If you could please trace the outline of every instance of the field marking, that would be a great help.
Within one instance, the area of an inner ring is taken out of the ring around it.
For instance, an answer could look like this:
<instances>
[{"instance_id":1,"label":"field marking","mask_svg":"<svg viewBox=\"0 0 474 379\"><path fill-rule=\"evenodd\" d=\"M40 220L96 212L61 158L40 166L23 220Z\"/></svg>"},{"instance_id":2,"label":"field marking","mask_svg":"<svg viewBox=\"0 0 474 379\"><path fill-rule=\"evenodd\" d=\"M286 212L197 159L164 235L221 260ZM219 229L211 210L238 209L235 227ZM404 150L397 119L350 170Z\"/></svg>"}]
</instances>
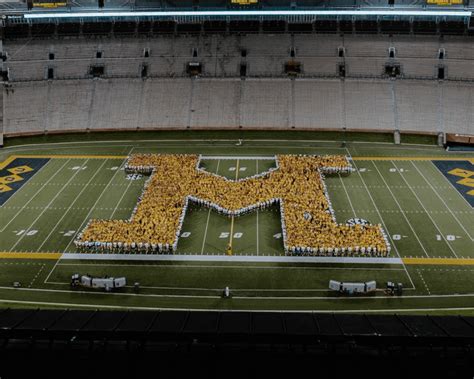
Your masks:
<instances>
[{"instance_id":1,"label":"field marking","mask_svg":"<svg viewBox=\"0 0 474 379\"><path fill-rule=\"evenodd\" d=\"M204 253L204 250L207 236L209 221L210 220L211 208L209 208L207 217L205 229L204 233L203 238L201 249L201 255L205 254Z\"/></svg>"},{"instance_id":2,"label":"field marking","mask_svg":"<svg viewBox=\"0 0 474 379\"><path fill-rule=\"evenodd\" d=\"M385 179L381 173L377 165L373 162L371 162L373 166L374 166L380 177L389 191L392 197L395 201L410 228L416 239L427 257L429 257L429 255L426 250L424 246L421 242L418 236L410 222L407 217L403 209L397 199L388 185Z\"/></svg>"},{"instance_id":3,"label":"field marking","mask_svg":"<svg viewBox=\"0 0 474 379\"><path fill-rule=\"evenodd\" d=\"M95 159L123 159L128 158L128 156L118 155L91 155L77 154L79 155L71 154L45 154L25 154L17 155L15 154L10 156L7 160L11 159L22 158L37 158L60 159L88 159L86 160ZM0 169L1 169L5 162L0 164Z\"/></svg>"},{"instance_id":4,"label":"field marking","mask_svg":"<svg viewBox=\"0 0 474 379\"><path fill-rule=\"evenodd\" d=\"M124 198L129 189L132 184L133 180L129 180L129 183L126 188L119 200L114 208L112 213L109 219L113 219L114 216L116 212ZM119 171L118 169L117 171Z\"/></svg>"},{"instance_id":5,"label":"field marking","mask_svg":"<svg viewBox=\"0 0 474 379\"><path fill-rule=\"evenodd\" d=\"M168 287L152 286L148 286L140 285L140 289L161 290L184 291L188 291L217 292L221 293L223 289L221 288L206 288L178 287ZM232 292L243 292L247 291L254 292L258 291L265 292L329 292L329 289L322 289L320 288L314 289L260 289L242 288L237 289L233 289ZM48 284L59 285L70 285L70 282L53 282L49 281ZM134 286L126 285L125 288L135 288ZM404 288L404 290L414 290L411 288Z\"/></svg>"},{"instance_id":6,"label":"field marking","mask_svg":"<svg viewBox=\"0 0 474 379\"><path fill-rule=\"evenodd\" d=\"M25 231L22 235L12 247L9 251L13 251L35 223L42 217L45 212L57 198L64 190L68 185L76 176L80 172L83 170L79 169L74 172L74 173L64 185L56 194L53 198L47 205L46 207L35 219ZM88 162L88 159L82 163L81 168Z\"/></svg>"},{"instance_id":7,"label":"field marking","mask_svg":"<svg viewBox=\"0 0 474 379\"><path fill-rule=\"evenodd\" d=\"M31 288L34 283L43 270L45 266L45 264L42 264L39 270L36 274L31 281L28 286L28 288Z\"/></svg>"},{"instance_id":8,"label":"field marking","mask_svg":"<svg viewBox=\"0 0 474 379\"><path fill-rule=\"evenodd\" d=\"M25 252L0 252L0 259L48 259L55 260L59 259L62 255L62 253L37 252L33 253Z\"/></svg>"},{"instance_id":9,"label":"field marking","mask_svg":"<svg viewBox=\"0 0 474 379\"><path fill-rule=\"evenodd\" d=\"M234 222L234 215L232 215L231 218L231 227L230 232L229 245L231 250L231 254L233 254L232 250L233 240ZM241 160L237 159L236 166L236 170L235 181L239 180L238 179L239 173L239 165L240 161Z\"/></svg>"},{"instance_id":10,"label":"field marking","mask_svg":"<svg viewBox=\"0 0 474 379\"><path fill-rule=\"evenodd\" d=\"M145 255L141 256L136 254L132 255L125 254L108 256L108 254L84 254L80 253L76 254L71 253L49 252L0 252L0 259L45 259L66 261L70 260L123 261L159 261L220 262L224 261L233 262L287 262L299 264L314 263L312 264L324 263L347 264L383 264L394 265L398 264L411 265L432 265L455 266L474 266L474 258L404 258L400 259L396 258L380 258L376 261L370 258L354 258L350 259L344 258L338 260L331 257L313 257L322 259L308 261L306 258L312 258L310 257L293 257L293 260L261 260L261 255L259 260L225 259L217 259L220 258L230 258L225 256L204 256L208 259L190 259L190 256L174 256L174 259L158 256ZM341 269L350 269L371 270L371 268L345 267ZM117 264L113 264L113 266L135 266L132 264ZM153 265L136 264L136 266L144 267ZM111 264L103 264L95 263L91 265L102 265L111 266ZM194 267L193 265L175 265L177 266ZM374 268L374 270L383 270L387 268ZM88 265L85 263L73 264L72 265ZM253 266L234 266L244 268ZM56 265L69 265L64 263L59 263ZM208 267L220 267L215 264ZM228 264L221 267L233 267ZM292 266L282 266L281 268L294 267ZM295 266L303 269L306 266ZM264 256L268 259L272 256ZM240 258L238 255L233 258ZM264 266L254 266L257 267L266 267Z\"/></svg>"},{"instance_id":11,"label":"field marking","mask_svg":"<svg viewBox=\"0 0 474 379\"><path fill-rule=\"evenodd\" d=\"M450 186L463 200L468 206L471 209L473 209L472 205L471 205L468 201L458 190L451 181L449 181L441 170L435 165L433 161L431 161L431 163L435 168L438 173L448 182ZM470 163L473 163L474 165L474 161Z\"/></svg>"},{"instance_id":12,"label":"field marking","mask_svg":"<svg viewBox=\"0 0 474 379\"><path fill-rule=\"evenodd\" d=\"M474 265L474 258L402 258L403 262L408 265L448 265L452 266L454 265L465 266L469 266Z\"/></svg>"},{"instance_id":13,"label":"field marking","mask_svg":"<svg viewBox=\"0 0 474 379\"><path fill-rule=\"evenodd\" d=\"M186 308L164 307L128 306L93 304L81 304L75 303L30 301L16 300L0 299L0 303L9 304L16 304L42 306L53 306L67 308L78 308L109 309L158 311L162 310L185 311L193 310L191 311L201 312L216 311L216 308ZM318 309L316 313L393 313L410 312L408 313L419 312L462 311L470 311L474 310L474 307L457 307L445 308L441 307L439 308L406 308L366 309L352 309L342 310L338 309L332 310L325 309L325 310ZM275 312L275 309L263 310L255 310L243 308L237 309L219 309L220 312L239 312L243 311L250 312ZM313 309L308 310L294 309L284 309L288 312L301 313L315 313Z\"/></svg>"},{"instance_id":14,"label":"field marking","mask_svg":"<svg viewBox=\"0 0 474 379\"><path fill-rule=\"evenodd\" d=\"M336 263L343 264L347 263L362 264L389 264L399 265L404 264L400 258L372 257L343 257L321 256L302 256L252 255L236 255L230 256L222 254L218 255L182 254L116 254L94 253L64 253L61 258L63 260L101 260L106 261L110 260L121 261L167 261L212 262L272 262L309 263Z\"/></svg>"},{"instance_id":15,"label":"field marking","mask_svg":"<svg viewBox=\"0 0 474 379\"><path fill-rule=\"evenodd\" d=\"M45 188L44 186L40 186L33 196L32 195L25 205L19 208L19 210L9 221L0 231L0 232L4 232L6 229L16 218L36 197ZM46 181L45 185L49 183L64 167L64 166L70 162L70 160L68 160ZM46 165L42 166L45 167L52 161L49 161ZM16 191L16 192L20 192L21 189Z\"/></svg>"},{"instance_id":16,"label":"field marking","mask_svg":"<svg viewBox=\"0 0 474 379\"><path fill-rule=\"evenodd\" d=\"M42 243L37 250L41 251L44 245L49 239L58 226L67 214L68 214L72 207L77 201L82 194L89 186L89 185L96 176L101 170L107 161L108 160L104 160L100 166L97 169L94 174L84 186L83 186L81 190L75 198L71 203L67 209L62 215L55 225L51 230L47 237L44 239Z\"/></svg>"},{"instance_id":17,"label":"field marking","mask_svg":"<svg viewBox=\"0 0 474 379\"><path fill-rule=\"evenodd\" d=\"M425 280L424 279L423 275L421 274L420 270L416 269L418 270L416 270L423 283L428 294L431 295L431 292Z\"/></svg>"},{"instance_id":18,"label":"field marking","mask_svg":"<svg viewBox=\"0 0 474 379\"><path fill-rule=\"evenodd\" d=\"M122 167L125 165L126 161L124 158L119 166L119 167L112 176L107 184L91 208L90 208L88 213L73 236L70 240L66 247L63 251L63 255L74 240L78 234L83 228L85 224L88 220L92 212L95 208L101 198L114 179L117 173L121 172ZM61 257L60 257L50 271L44 281L46 283L54 271L60 261ZM129 151L129 155L133 151L134 147L132 146ZM115 213L115 210L117 207L114 210Z\"/></svg>"},{"instance_id":19,"label":"field marking","mask_svg":"<svg viewBox=\"0 0 474 379\"><path fill-rule=\"evenodd\" d=\"M54 271L60 261L62 256L67 250L78 234L83 228L85 224L88 220L92 212L112 182L117 174L119 173L126 162L124 159L119 166L119 167L112 176L107 184L95 202L90 209L88 213L80 225L80 226L72 237L64 250L62 255L58 259L55 264L50 271L44 281L46 283ZM132 148L130 151L134 150Z\"/></svg>"},{"instance_id":20,"label":"field marking","mask_svg":"<svg viewBox=\"0 0 474 379\"><path fill-rule=\"evenodd\" d=\"M372 203L375 208L384 228L398 257L402 262L405 271L408 277L413 288L416 289L416 287L403 261L396 245L392 238L391 234L388 229L382 216L380 211L377 206L371 192L369 190L365 181L360 172L358 167L355 162L353 163L360 179L364 185L367 193L371 199Z\"/></svg>"},{"instance_id":21,"label":"field marking","mask_svg":"<svg viewBox=\"0 0 474 379\"><path fill-rule=\"evenodd\" d=\"M210 217L211 212L211 208L209 208L208 213L205 230L203 238L202 246L201 251L201 255L203 255L206 241ZM214 173L218 174L219 170L220 160L220 158L217 162L216 172Z\"/></svg>"},{"instance_id":22,"label":"field marking","mask_svg":"<svg viewBox=\"0 0 474 379\"><path fill-rule=\"evenodd\" d=\"M416 198L418 202L422 207L424 211L428 216L433 224L440 234L448 247L457 259L459 257L458 256L452 247L448 242L446 239L445 235L443 234L438 226L435 222L430 213L429 213L417 194L410 185L403 174L400 171L397 165L392 161L391 160L391 164L396 168L398 174L403 180Z\"/></svg>"},{"instance_id":23,"label":"field marking","mask_svg":"<svg viewBox=\"0 0 474 379\"><path fill-rule=\"evenodd\" d=\"M292 300L296 301L305 300L337 300L341 301L374 300L374 301L393 300L399 301L405 299L424 299L447 298L474 298L474 293L461 294L457 293L446 295L404 295L403 297L391 296L331 296L234 296L233 299L244 300L248 301L253 300L261 301L262 300ZM96 291L74 290L47 289L43 288L17 288L0 286L0 290L7 290L33 292L60 293L83 295L96 295L101 297L108 296L118 296L160 298L185 298L222 299L222 296L194 295L182 295L160 294L144 294L125 292L110 292Z\"/></svg>"},{"instance_id":24,"label":"field marking","mask_svg":"<svg viewBox=\"0 0 474 379\"><path fill-rule=\"evenodd\" d=\"M59 145L62 149L70 148L70 146L62 147L60 145L78 145L82 147L88 147L95 146L98 144L112 144L117 147L128 146L131 145L122 145L125 143L136 143L134 144L143 143L165 142L163 143L176 142L182 144L183 139L139 139L111 140L89 141L59 142L52 142L47 144L50 145ZM248 142L291 142L300 143L315 142L327 144L334 144L339 146L327 146L327 148L336 149L341 149L339 141L334 141L314 139L293 139L289 140L285 139L253 139L249 138L244 140ZM436 149L436 146L428 146L425 144L410 144L403 147L406 150L427 150L432 151ZM202 139L186 139L185 142L207 142L208 145L216 141L221 142L236 142L237 138L229 139ZM35 144L24 144L4 147L5 150L20 150L37 146L44 147L45 143ZM393 142L375 142L375 144L384 145L384 149L400 150L400 147L394 146ZM349 141L353 145L361 145L374 144L374 142L362 141ZM50 149L58 148L55 146Z\"/></svg>"},{"instance_id":25,"label":"field marking","mask_svg":"<svg viewBox=\"0 0 474 379\"><path fill-rule=\"evenodd\" d=\"M401 268L390 268L384 267L380 268L366 267L319 267L297 266L270 266L240 265L236 266L228 265L199 265L177 264L161 265L163 264L121 264L99 263L85 263L79 262L77 263L58 263L58 266L81 266L104 267L139 267L143 268L152 267L156 267L165 269L169 267L176 268L203 268L207 269L220 268L243 269L251 268L252 269L258 269L295 270L343 270L378 271L405 271Z\"/></svg>"},{"instance_id":26,"label":"field marking","mask_svg":"<svg viewBox=\"0 0 474 379\"><path fill-rule=\"evenodd\" d=\"M231 288L232 293L245 292L310 292L330 292L329 288L325 288L307 289L306 288L300 289L290 288L292 289L264 289L242 288L234 289L236 288ZM147 286L140 285L140 289L159 290L184 291L188 291L217 292L222 293L223 288L213 288L173 287ZM58 285L70 285L70 282L51 282L51 281L47 284ZM411 291L416 290L413 288L403 288L404 291ZM127 285L124 287L132 289L136 287L130 285ZM376 291L380 292L384 292L384 289L377 289Z\"/></svg>"},{"instance_id":27,"label":"field marking","mask_svg":"<svg viewBox=\"0 0 474 379\"><path fill-rule=\"evenodd\" d=\"M411 163L425 181L433 191L442 202L456 220L461 227L469 238L473 241L474 241L473 237L470 234L456 216L448 205L435 189L427 179L420 169L412 162ZM443 179L447 180L446 178ZM455 191L458 192L459 194L459 191Z\"/></svg>"},{"instance_id":28,"label":"field marking","mask_svg":"<svg viewBox=\"0 0 474 379\"><path fill-rule=\"evenodd\" d=\"M257 207L256 212L256 249L257 257L259 254L259 210ZM259 174L259 171L258 160L256 160L256 174Z\"/></svg>"},{"instance_id":29,"label":"field marking","mask_svg":"<svg viewBox=\"0 0 474 379\"><path fill-rule=\"evenodd\" d=\"M356 213L351 200L349 196L348 192L340 174L338 174L339 179L341 183L345 193L348 200L353 213L354 217L358 217L356 215Z\"/></svg>"},{"instance_id":30,"label":"field marking","mask_svg":"<svg viewBox=\"0 0 474 379\"><path fill-rule=\"evenodd\" d=\"M0 170L2 170L15 160L15 159L19 157L15 155L9 155L4 161L0 162Z\"/></svg>"},{"instance_id":31,"label":"field marking","mask_svg":"<svg viewBox=\"0 0 474 379\"><path fill-rule=\"evenodd\" d=\"M360 156L358 157L352 157L352 160L360 160L364 161L368 160L377 161L389 161L393 160L406 161L427 161L438 160L447 161L451 160L458 161L469 161L474 164L474 158L466 157L445 157L427 156L421 157L423 156L417 157L396 157L398 156L392 157L370 157Z\"/></svg>"},{"instance_id":32,"label":"field marking","mask_svg":"<svg viewBox=\"0 0 474 379\"><path fill-rule=\"evenodd\" d=\"M66 247L63 251L65 254L67 250L76 237L82 230L84 226L88 220L91 214L96 207L96 206L115 178L117 174L121 171L121 169L126 162L123 160L119 166L119 167L112 176L107 184L104 188L95 202L90 209L88 213L71 239Z\"/></svg>"},{"instance_id":33,"label":"field marking","mask_svg":"<svg viewBox=\"0 0 474 379\"><path fill-rule=\"evenodd\" d=\"M0 207L0 209L6 209L7 207L5 205L20 192L22 188L26 188L26 186L22 185L21 187L14 191L14 192ZM35 176L41 172L51 161L50 159L47 163L40 167L41 168L32 175ZM22 184L32 184L31 181L32 177L28 178L26 182ZM3 232L4 229L3 228L0 232ZM34 197L36 194L35 192L35 194ZM12 221L11 219L10 222Z\"/></svg>"},{"instance_id":34,"label":"field marking","mask_svg":"<svg viewBox=\"0 0 474 379\"><path fill-rule=\"evenodd\" d=\"M118 202L114 208L112 213L109 219L112 219L114 215L122 201L129 189L132 184L132 182L134 181L130 180L126 188ZM130 156L135 148L135 146L131 146L131 147L128 152L128 156ZM124 162L122 162L122 163L117 171L120 171Z\"/></svg>"}]
</instances>

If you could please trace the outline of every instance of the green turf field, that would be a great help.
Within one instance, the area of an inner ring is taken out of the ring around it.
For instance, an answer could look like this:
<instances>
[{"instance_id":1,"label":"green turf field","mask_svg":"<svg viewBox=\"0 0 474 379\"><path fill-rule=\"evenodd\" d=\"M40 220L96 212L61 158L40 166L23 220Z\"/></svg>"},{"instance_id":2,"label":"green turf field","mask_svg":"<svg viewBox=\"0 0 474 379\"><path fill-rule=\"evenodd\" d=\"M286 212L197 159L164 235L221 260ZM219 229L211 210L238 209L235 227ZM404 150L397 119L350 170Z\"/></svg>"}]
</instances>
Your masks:
<instances>
[{"instance_id":1,"label":"green turf field","mask_svg":"<svg viewBox=\"0 0 474 379\"><path fill-rule=\"evenodd\" d=\"M125 141L27 145L0 149L0 162L12 157L46 157L51 158L0 207L0 306L152 308L252 309L284 309L288 310L471 313L474 309L474 264L474 208L432 162L436 159L452 159L472 165L473 154L449 154L440 148L425 146L396 146L391 144L351 143L346 148L334 142L291 140L244 140L243 146L236 146L235 140L222 141L169 139L153 141ZM403 258L400 264L331 263L271 262L272 257L283 256L279 209L275 207L231 220L208 209L192 206L185 219L178 246L178 255L190 258L182 261L123 261L48 259L38 253L74 253L74 237L91 218L124 219L129 217L143 188L146 177L130 180L122 169L127 155L140 152L197 153L208 156L200 163L205 170L234 179L253 175L275 165L275 161L261 158L281 154L345 154L353 157L355 172L346 177L326 177L326 183L338 222L357 217L382 224L390 238L393 258ZM405 289L403 297L389 297L381 290L374 295L354 298L342 297L327 290L329 279L344 281L361 281L376 280L382 290L386 281L403 282ZM95 275L126 276L129 284L125 290L111 294L98 291L70 290L70 276L75 272ZM248 261L212 261L211 257L224 257L228 242L232 242L234 256ZM229 299L220 298L224 286L230 286L233 296ZM267 256L270 261L253 261L252 257ZM140 282L140 292L134 292L133 282ZM12 287L14 280L22 283L20 290ZM465 187L469 190L469 179Z\"/></svg>"}]
</instances>

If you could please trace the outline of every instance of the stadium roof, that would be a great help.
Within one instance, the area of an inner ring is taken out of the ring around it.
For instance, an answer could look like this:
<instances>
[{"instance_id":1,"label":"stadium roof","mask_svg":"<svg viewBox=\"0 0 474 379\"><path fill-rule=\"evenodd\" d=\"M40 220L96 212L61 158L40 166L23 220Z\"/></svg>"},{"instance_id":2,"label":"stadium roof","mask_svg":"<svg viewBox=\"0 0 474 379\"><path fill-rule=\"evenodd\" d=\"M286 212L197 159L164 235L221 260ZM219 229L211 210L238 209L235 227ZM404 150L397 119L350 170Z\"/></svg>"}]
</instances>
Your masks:
<instances>
[{"instance_id":1,"label":"stadium roof","mask_svg":"<svg viewBox=\"0 0 474 379\"><path fill-rule=\"evenodd\" d=\"M184 0L179 2L170 0L136 0L125 3L114 0L109 0L105 3L98 0L77 0L73 2L65 0L28 0L24 2L16 0L0 0L0 11L4 19L15 19L21 22L49 22L81 20L93 21L153 19L174 20L182 22L198 22L204 20L264 20L287 20L293 22L321 19L382 19L387 20L414 19L437 20L441 19L454 20L463 20L467 23L474 10L474 1L460 0L397 0L396 6L381 6L378 1L366 0L336 0L332 1L310 0Z\"/></svg>"},{"instance_id":2,"label":"stadium roof","mask_svg":"<svg viewBox=\"0 0 474 379\"><path fill-rule=\"evenodd\" d=\"M356 10L250 10L198 11L135 11L132 10L126 11L107 10L103 11L70 11L40 12L24 13L25 19L58 18L102 18L113 17L115 18L126 17L227 17L237 18L242 17L269 17L282 16L286 17L297 16L373 16L424 17L470 17L473 12L464 10L400 10L396 9L374 10L369 10L360 9Z\"/></svg>"}]
</instances>

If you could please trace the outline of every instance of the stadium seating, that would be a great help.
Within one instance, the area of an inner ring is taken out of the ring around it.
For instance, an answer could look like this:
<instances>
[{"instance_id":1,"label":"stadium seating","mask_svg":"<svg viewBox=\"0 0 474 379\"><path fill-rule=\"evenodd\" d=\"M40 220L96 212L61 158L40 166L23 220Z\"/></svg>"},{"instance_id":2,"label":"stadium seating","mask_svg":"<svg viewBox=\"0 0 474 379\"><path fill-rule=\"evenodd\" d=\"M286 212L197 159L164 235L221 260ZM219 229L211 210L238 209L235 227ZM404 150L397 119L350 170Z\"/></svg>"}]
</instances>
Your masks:
<instances>
[{"instance_id":1,"label":"stadium seating","mask_svg":"<svg viewBox=\"0 0 474 379\"><path fill-rule=\"evenodd\" d=\"M389 48L395 48L394 61L401 63L403 76L407 78L436 78L436 66L441 63L446 67L449 79L472 79L474 74L471 68L474 55L469 47L469 40L451 36L442 39L432 36L347 36L298 34L291 39L289 34L266 35L222 36L214 34L204 36L180 36L164 35L150 39L116 38L111 39L37 40L28 43L28 49L21 41L6 41L5 46L8 56L7 64L15 81L44 80L46 66L53 64L60 78L88 78L87 67L98 62L105 65L105 75L111 77L139 77L139 66L145 61L150 64L150 76L186 76L185 65L192 60L202 62L204 67L203 76L220 77L239 77L239 63L244 60L248 65L248 76L259 77L284 77L283 64L292 57L303 64L301 76L316 77L326 76L337 77L337 63L346 61L348 77L382 77L384 65L389 59ZM446 55L440 60L438 54L440 49L444 49ZM49 52L54 54L54 60L49 60ZM149 51L149 57L144 57L145 48ZM341 47L344 51L341 57L338 52ZM97 58L97 52L101 52L103 57ZM292 49L295 56L289 57ZM243 49L246 56L242 57Z\"/></svg>"},{"instance_id":2,"label":"stadium seating","mask_svg":"<svg viewBox=\"0 0 474 379\"><path fill-rule=\"evenodd\" d=\"M343 81L336 79L248 79L244 81L237 79L180 79L150 78L146 80L138 79L59 80L15 83L4 97L4 131L6 135L17 135L23 133L41 133L54 130L61 131L96 129L153 129L177 127L208 128L254 128L338 129L371 130L433 132L469 132L474 118L474 87L471 83L410 80L350 79Z\"/></svg>"},{"instance_id":3,"label":"stadium seating","mask_svg":"<svg viewBox=\"0 0 474 379\"><path fill-rule=\"evenodd\" d=\"M457 36L362 35L274 34L221 35L217 34L179 36L165 34L152 38L107 38L41 39L28 41L6 40L3 47L8 55L3 67L9 71L10 89L4 95L4 135L52 131L169 128L254 128L339 129L433 132L467 132L473 119L472 102L474 86L470 81L474 79L474 52L469 47L469 39ZM292 82L283 67L292 59L301 65L301 72ZM189 62L198 62L203 66L200 78L189 78L186 68ZM400 78L394 81L385 76L385 64L400 65ZM104 67L104 73L95 73L101 79L92 80L92 66ZM437 81L439 65L444 68L445 81ZM345 80L340 81L338 67L345 64ZM389 57L389 48L394 48L393 57Z\"/></svg>"}]
</instances>

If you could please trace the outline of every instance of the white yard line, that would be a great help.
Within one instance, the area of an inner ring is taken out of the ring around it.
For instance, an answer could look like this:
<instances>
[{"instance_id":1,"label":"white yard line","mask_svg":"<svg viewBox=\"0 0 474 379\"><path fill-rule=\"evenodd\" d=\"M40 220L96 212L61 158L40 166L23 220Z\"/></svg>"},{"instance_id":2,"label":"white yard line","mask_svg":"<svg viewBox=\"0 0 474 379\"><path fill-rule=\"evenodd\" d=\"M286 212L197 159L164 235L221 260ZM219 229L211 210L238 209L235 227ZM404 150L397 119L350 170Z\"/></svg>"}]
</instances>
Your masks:
<instances>
[{"instance_id":1,"label":"white yard line","mask_svg":"<svg viewBox=\"0 0 474 379\"><path fill-rule=\"evenodd\" d=\"M259 254L259 210L257 207L256 214L256 249L257 257ZM256 160L256 174L258 174L259 173L258 160Z\"/></svg>"},{"instance_id":2,"label":"white yard line","mask_svg":"<svg viewBox=\"0 0 474 379\"><path fill-rule=\"evenodd\" d=\"M39 186L38 190L36 192L33 196L31 196L27 203L25 203L21 208L20 206L19 210L9 221L0 231L0 232L4 232L5 230L16 218L36 197L40 192L46 188L45 186L52 180L55 178L55 177L64 167L71 160L69 159L49 178L43 186ZM43 168L47 166L51 160L43 167ZM21 191L19 189L16 193Z\"/></svg>"},{"instance_id":3,"label":"white yard line","mask_svg":"<svg viewBox=\"0 0 474 379\"><path fill-rule=\"evenodd\" d=\"M114 209L109 219L113 219L114 215L122 201L129 189L133 181L134 180L129 180L129 183L126 188L119 200Z\"/></svg>"},{"instance_id":4,"label":"white yard line","mask_svg":"<svg viewBox=\"0 0 474 379\"><path fill-rule=\"evenodd\" d=\"M354 217L356 217L356 213L349 195L343 180L342 179L340 174L338 174L339 180L341 181L342 185L343 188L345 193L348 200L353 213Z\"/></svg>"},{"instance_id":5,"label":"white yard line","mask_svg":"<svg viewBox=\"0 0 474 379\"><path fill-rule=\"evenodd\" d=\"M416 270L422 281L428 294L431 295L430 289L429 288L427 284L424 279L424 278L419 269Z\"/></svg>"},{"instance_id":6,"label":"white yard line","mask_svg":"<svg viewBox=\"0 0 474 379\"><path fill-rule=\"evenodd\" d=\"M201 255L204 254L205 245L207 236L209 221L210 220L211 208L209 208L207 218L204 234L202 244L201 251Z\"/></svg>"},{"instance_id":7,"label":"white yard line","mask_svg":"<svg viewBox=\"0 0 474 379\"><path fill-rule=\"evenodd\" d=\"M82 171L82 167L90 160L88 158L80 167L63 186L56 194L46 207L34 220L17 241L12 247L9 251L14 251L17 245L21 242L24 237L30 230L33 225L42 217L45 212L57 198L67 187L71 181L75 178L78 173Z\"/></svg>"},{"instance_id":8,"label":"white yard line","mask_svg":"<svg viewBox=\"0 0 474 379\"><path fill-rule=\"evenodd\" d=\"M452 247L448 242L446 239L445 235L443 234L438 226L427 210L424 205L421 201L419 197L413 189L400 171L398 167L394 162L395 161L390 161L391 163L396 169L399 175L416 198L419 203L422 207L424 211L428 216L435 227L438 231L449 248L456 258L458 258L458 256Z\"/></svg>"},{"instance_id":9,"label":"white yard line","mask_svg":"<svg viewBox=\"0 0 474 379\"><path fill-rule=\"evenodd\" d=\"M205 230L202 243L201 254L202 256L204 253L205 246L207 235L208 229L210 217L211 212L211 208L209 208L208 213ZM216 172L214 173L218 174L219 170L220 160L220 158L217 163Z\"/></svg>"},{"instance_id":10,"label":"white yard line","mask_svg":"<svg viewBox=\"0 0 474 379\"><path fill-rule=\"evenodd\" d=\"M63 220L69 212L73 206L78 200L83 193L89 186L89 185L95 178L107 161L107 159L105 159L103 163L98 167L94 174L89 180L86 184L87 185L83 186L81 190L67 209L62 215L45 239L44 239L42 243L37 250L38 251L42 251L42 249L44 245L49 239L58 226Z\"/></svg>"},{"instance_id":11,"label":"white yard line","mask_svg":"<svg viewBox=\"0 0 474 379\"><path fill-rule=\"evenodd\" d=\"M114 174L109 181L107 185L106 185L94 204L90 209L80 226L71 239L66 247L63 251L64 255L71 244L75 239L80 231L81 231L88 220L92 212L95 208L99 201L107 190L110 185L113 181L118 172L120 172L122 167L126 163L126 159L124 159ZM50 271L44 281L44 283L48 283L48 280L56 268L59 262L61 261L62 257L57 260L55 264Z\"/></svg>"},{"instance_id":12,"label":"white yard line","mask_svg":"<svg viewBox=\"0 0 474 379\"><path fill-rule=\"evenodd\" d=\"M415 165L413 161L411 162L414 167L429 186L445 206L461 227L469 238L473 241L474 241L474 240L470 233L467 231L462 222L460 222L456 215L454 213L449 206L439 194L431 184L429 180L427 180L425 176L419 168Z\"/></svg>"},{"instance_id":13,"label":"white yard line","mask_svg":"<svg viewBox=\"0 0 474 379\"><path fill-rule=\"evenodd\" d=\"M113 181L118 173L122 170L121 169L126 162L126 159L124 159L117 170L116 171L102 191L98 198L97 197L96 201L90 209L88 213L74 235L71 239L66 247L63 251L64 254L75 239L84 226L88 221L91 214L100 200L107 191Z\"/></svg>"},{"instance_id":14,"label":"white yard line","mask_svg":"<svg viewBox=\"0 0 474 379\"><path fill-rule=\"evenodd\" d=\"M31 282L29 283L28 288L31 288L36 280L43 270L45 266L45 264L42 264L39 270L33 278Z\"/></svg>"},{"instance_id":15,"label":"white yard line","mask_svg":"<svg viewBox=\"0 0 474 379\"><path fill-rule=\"evenodd\" d=\"M400 210L400 212L404 217L411 230L422 249L427 257L429 258L429 255L426 250L424 246L421 242L418 236L406 215L405 212L391 190L376 164L372 161L370 161L375 168L384 183Z\"/></svg>"},{"instance_id":16,"label":"white yard line","mask_svg":"<svg viewBox=\"0 0 474 379\"><path fill-rule=\"evenodd\" d=\"M133 181L131 180L130 180L128 185L115 207L109 219L113 219L114 215L123 199L125 195L128 191ZM132 146L128 152L127 156L129 157L132 153L135 148L135 146ZM118 172L120 170L119 168ZM120 168L122 167L121 165Z\"/></svg>"},{"instance_id":17,"label":"white yard line","mask_svg":"<svg viewBox=\"0 0 474 379\"><path fill-rule=\"evenodd\" d=\"M355 167L358 174L361 180L365 187L366 191L371 199L372 203L375 208L385 230L395 251L402 263L405 271L409 279L413 289L417 289L416 288L412 279L402 259L397 247L394 242L391 235L388 230L386 226L385 222L368 188L365 181L360 173L355 161L352 161L352 163Z\"/></svg>"}]
</instances>

